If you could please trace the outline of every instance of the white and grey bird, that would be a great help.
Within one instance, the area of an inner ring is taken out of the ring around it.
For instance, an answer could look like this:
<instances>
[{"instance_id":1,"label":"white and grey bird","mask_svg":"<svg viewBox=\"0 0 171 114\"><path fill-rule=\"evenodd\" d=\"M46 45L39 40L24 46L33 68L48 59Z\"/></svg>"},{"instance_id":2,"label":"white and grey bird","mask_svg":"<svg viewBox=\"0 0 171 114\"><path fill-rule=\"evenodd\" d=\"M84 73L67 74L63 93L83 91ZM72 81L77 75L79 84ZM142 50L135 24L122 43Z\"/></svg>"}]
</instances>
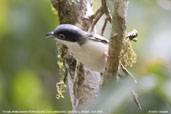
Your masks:
<instances>
[{"instance_id":1,"label":"white and grey bird","mask_svg":"<svg viewBox=\"0 0 171 114\"><path fill-rule=\"evenodd\" d=\"M47 37L55 38L55 39L68 47L71 51L74 56L86 67L94 71L100 72L103 73L105 69L106 64L108 55L107 52L108 52L109 44L108 40L101 36L100 35L91 33L84 31L78 27L68 24L63 24L58 26L57 26L55 30L52 32L47 33L46 36ZM121 64L121 69L119 70L119 74L122 75L125 73L124 75L130 75L130 74Z\"/></svg>"}]
</instances>

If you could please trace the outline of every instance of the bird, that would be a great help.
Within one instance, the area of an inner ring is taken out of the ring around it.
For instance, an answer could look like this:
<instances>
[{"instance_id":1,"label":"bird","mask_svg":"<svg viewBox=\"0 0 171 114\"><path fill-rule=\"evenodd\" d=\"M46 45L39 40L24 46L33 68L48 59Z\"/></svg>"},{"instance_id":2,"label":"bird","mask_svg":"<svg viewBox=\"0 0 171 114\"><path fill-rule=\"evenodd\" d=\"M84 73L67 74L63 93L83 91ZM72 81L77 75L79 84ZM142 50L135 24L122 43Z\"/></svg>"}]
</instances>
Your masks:
<instances>
[{"instance_id":1,"label":"bird","mask_svg":"<svg viewBox=\"0 0 171 114\"><path fill-rule=\"evenodd\" d=\"M48 38L53 38L59 42L67 46L71 52L74 57L81 63L86 67L92 70L97 72L104 73L108 57L109 57L108 52L109 45L109 41L105 38L102 36L95 33L93 33L87 32L76 26L71 24L62 24L58 26L57 26L54 31L50 32L48 32L45 36ZM121 64L120 65L118 75L122 76L123 75L127 75L132 77L132 76L125 67Z\"/></svg>"}]
</instances>

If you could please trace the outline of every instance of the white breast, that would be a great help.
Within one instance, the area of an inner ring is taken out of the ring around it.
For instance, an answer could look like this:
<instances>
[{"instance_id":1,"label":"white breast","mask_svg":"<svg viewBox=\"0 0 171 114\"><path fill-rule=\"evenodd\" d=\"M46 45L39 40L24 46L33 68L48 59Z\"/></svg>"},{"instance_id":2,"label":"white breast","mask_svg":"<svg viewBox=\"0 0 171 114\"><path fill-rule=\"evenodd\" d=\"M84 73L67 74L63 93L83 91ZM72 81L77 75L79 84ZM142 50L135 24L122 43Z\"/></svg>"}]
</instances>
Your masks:
<instances>
[{"instance_id":1,"label":"white breast","mask_svg":"<svg viewBox=\"0 0 171 114\"><path fill-rule=\"evenodd\" d=\"M100 43L102 42L96 42L95 44L95 41L90 40L89 39L86 43L81 46L77 43L70 43L64 42L66 43L62 42L67 45L76 58L86 67L92 70L99 72L104 72L106 63L106 60L104 54L106 52L108 52L108 44Z\"/></svg>"}]
</instances>

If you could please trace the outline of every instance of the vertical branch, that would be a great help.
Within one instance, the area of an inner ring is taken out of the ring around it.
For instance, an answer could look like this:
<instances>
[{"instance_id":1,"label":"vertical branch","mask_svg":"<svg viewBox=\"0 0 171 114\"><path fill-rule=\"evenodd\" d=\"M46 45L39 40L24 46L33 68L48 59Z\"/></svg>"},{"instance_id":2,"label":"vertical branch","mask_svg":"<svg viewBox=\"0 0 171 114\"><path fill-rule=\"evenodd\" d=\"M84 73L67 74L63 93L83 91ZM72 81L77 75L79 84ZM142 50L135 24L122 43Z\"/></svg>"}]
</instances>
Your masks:
<instances>
[{"instance_id":1,"label":"vertical branch","mask_svg":"<svg viewBox=\"0 0 171 114\"><path fill-rule=\"evenodd\" d=\"M105 82L111 80L116 79L118 71L120 57L120 53L122 49L123 45L123 41L126 35L126 22L127 12L128 4L128 0L115 0L114 3L114 9L112 17L112 31L109 46L109 51L108 49L109 56L106 67L106 70L104 74L105 76Z\"/></svg>"}]
</instances>

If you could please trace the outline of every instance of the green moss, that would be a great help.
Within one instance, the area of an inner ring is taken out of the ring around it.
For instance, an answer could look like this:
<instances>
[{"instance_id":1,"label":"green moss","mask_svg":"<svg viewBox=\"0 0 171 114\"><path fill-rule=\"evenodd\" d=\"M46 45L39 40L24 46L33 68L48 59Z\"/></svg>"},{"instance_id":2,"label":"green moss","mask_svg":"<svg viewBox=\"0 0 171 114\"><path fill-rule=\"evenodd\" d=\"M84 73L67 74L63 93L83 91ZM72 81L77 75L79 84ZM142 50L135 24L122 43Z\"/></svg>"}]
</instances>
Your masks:
<instances>
[{"instance_id":1,"label":"green moss","mask_svg":"<svg viewBox=\"0 0 171 114\"><path fill-rule=\"evenodd\" d=\"M129 39L125 39L123 43L124 44L121 52L120 60L123 65L126 66L132 67L135 62L136 64L136 55L133 49L132 50L132 46L131 43Z\"/></svg>"},{"instance_id":2,"label":"green moss","mask_svg":"<svg viewBox=\"0 0 171 114\"><path fill-rule=\"evenodd\" d=\"M61 81L56 84L57 89L57 93L56 97L57 99L64 98L63 94L65 91L66 86L67 87L64 81L61 80Z\"/></svg>"},{"instance_id":3,"label":"green moss","mask_svg":"<svg viewBox=\"0 0 171 114\"><path fill-rule=\"evenodd\" d=\"M58 11L54 8L52 4L51 3L51 8L53 13L56 15L58 15Z\"/></svg>"},{"instance_id":4,"label":"green moss","mask_svg":"<svg viewBox=\"0 0 171 114\"><path fill-rule=\"evenodd\" d=\"M65 91L66 86L65 81L66 74L66 70L64 66L64 63L65 55L63 51L62 46L61 44L56 43L57 47L58 55L57 56L57 60L58 58L57 64L59 68L58 70L59 74L61 77L59 83L58 81L56 85L57 89L57 93L56 97L57 99L62 98L64 98L63 94Z\"/></svg>"}]
</instances>

